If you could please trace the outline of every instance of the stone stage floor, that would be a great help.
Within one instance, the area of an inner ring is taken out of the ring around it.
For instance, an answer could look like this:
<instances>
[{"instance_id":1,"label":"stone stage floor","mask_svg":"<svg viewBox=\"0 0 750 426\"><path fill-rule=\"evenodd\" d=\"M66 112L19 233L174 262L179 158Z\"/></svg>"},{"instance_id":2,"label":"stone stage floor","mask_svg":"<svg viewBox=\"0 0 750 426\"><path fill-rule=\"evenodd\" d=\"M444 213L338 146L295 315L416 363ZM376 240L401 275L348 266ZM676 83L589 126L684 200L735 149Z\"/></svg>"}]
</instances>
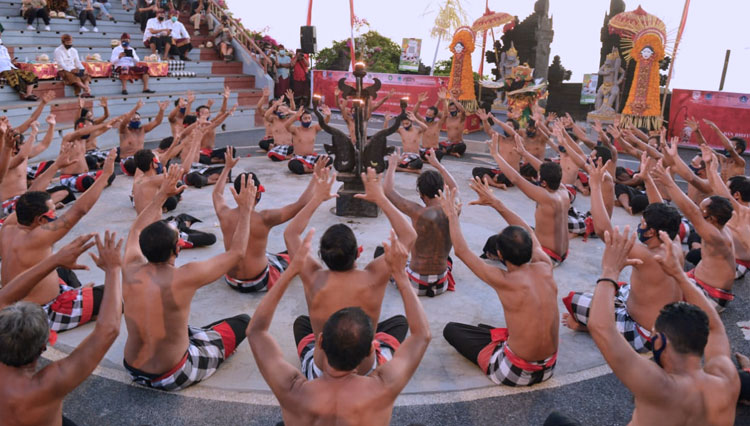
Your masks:
<instances>
[{"instance_id":1,"label":"stone stage floor","mask_svg":"<svg viewBox=\"0 0 750 426\"><path fill-rule=\"evenodd\" d=\"M579 418L584 424L627 424L632 410L632 397L610 371L589 335L561 327L558 363L553 378L528 390L496 386L471 363L462 357L442 338L442 329L448 321L505 325L502 308L493 290L477 278L454 256L456 291L421 300L429 318L433 339L418 370L397 401L392 423L437 425L540 424L551 410L556 409ZM210 379L183 392L172 394L132 386L121 362L127 332L123 321L120 335L93 376L65 400L64 414L80 424L274 424L282 419L277 403L258 371L248 344L243 342L235 353ZM296 200L311 177L291 175L283 164L271 163L256 146L263 132L218 135L218 144L239 145L242 158L233 172L253 171L267 190L256 209L277 207ZM444 164L457 180L464 205L461 221L465 237L475 252L479 253L487 237L505 227L505 223L491 208L466 205L476 197L468 186L472 168L492 161L487 155L471 154L464 159L444 158ZM129 201L132 179L119 175L89 214L58 246L85 232L113 230L124 238L136 215ZM252 315L263 294L238 294L220 280L199 290L191 304L190 324L201 325L241 313ZM599 273L603 242L594 238L584 243L580 238L571 241L569 259L555 271L559 299L572 290L592 290ZM335 202L329 199L316 213L309 224L318 230L317 239L328 226L342 221L351 226L364 252L357 265L364 266L376 247L386 238L390 227L384 215L374 218L340 218L331 213ZM194 228L215 233L219 240L212 247L181 251L177 264L207 258L223 251L220 231L211 202L212 187L187 190L175 213L188 213L204 221ZM298 277L281 300L271 328L288 361L298 366L292 331L293 319L308 312ZM737 284L737 298L723 316L735 350L750 353L750 347L736 323L748 318L745 301L750 297L745 283ZM92 331L93 323L61 334L55 347L44 354L51 361L64 356ZM516 189L495 193L533 226L534 203ZM389 286L384 297L382 318L403 313L403 306L395 287ZM417 202L415 174L397 174L397 191ZM102 283L103 275L86 255L80 259L92 269L78 273L82 282ZM268 251L284 251L283 224L271 232ZM639 220L616 208L612 223L635 227ZM579 196L574 205L585 212L589 208L589 198ZM740 408L737 425L750 421L750 411ZM320 135L318 144L330 140ZM234 205L227 188L225 197ZM559 302L561 313L566 308Z\"/></svg>"}]
</instances>

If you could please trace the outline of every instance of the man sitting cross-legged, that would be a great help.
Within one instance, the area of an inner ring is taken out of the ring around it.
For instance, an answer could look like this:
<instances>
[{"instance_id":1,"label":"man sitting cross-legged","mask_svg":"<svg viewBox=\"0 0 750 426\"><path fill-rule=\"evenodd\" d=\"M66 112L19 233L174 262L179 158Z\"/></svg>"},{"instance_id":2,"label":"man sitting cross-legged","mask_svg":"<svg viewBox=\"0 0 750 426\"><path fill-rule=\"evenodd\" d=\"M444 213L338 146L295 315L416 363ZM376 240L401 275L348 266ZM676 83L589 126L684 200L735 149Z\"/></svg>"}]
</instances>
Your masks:
<instances>
[{"instance_id":1,"label":"man sitting cross-legged","mask_svg":"<svg viewBox=\"0 0 750 426\"><path fill-rule=\"evenodd\" d=\"M65 358L48 364L40 369L38 363L49 342L54 345L54 332L50 330L47 315L38 304L27 302L12 303L20 299L58 266L81 269L85 267L77 265L77 257L94 244L86 242L92 238L91 234L79 237L59 252L51 255L10 282L0 290L0 376L0 413L3 425L69 425L74 423L62 416L63 399L84 381L94 370L101 361L119 334L122 314L121 271L120 251L122 240L118 242L114 233L106 232L103 243L96 234L97 256L91 254L97 266L105 272L105 281L100 313L94 330Z\"/></svg>"},{"instance_id":2,"label":"man sitting cross-legged","mask_svg":"<svg viewBox=\"0 0 750 426\"><path fill-rule=\"evenodd\" d=\"M426 92L420 94L412 112L419 121L425 123L426 127L421 134L421 147L419 151L421 160L427 161L425 155L427 151L431 151L435 152L438 160L441 160L444 155L444 151L440 148L439 141L441 129L445 123L448 113L437 108L445 103L443 101L447 95L447 89L441 88L438 92L438 102L434 105L427 108L424 117L419 115L419 110L422 103L426 100L428 96Z\"/></svg>"},{"instance_id":3,"label":"man sitting cross-legged","mask_svg":"<svg viewBox=\"0 0 750 426\"><path fill-rule=\"evenodd\" d=\"M322 129L320 125L312 123L312 113L300 107L296 114L289 120L287 120L285 125L287 130L291 133L294 150L294 155L288 163L288 167L290 171L296 174L301 174L312 173L315 164L324 157L320 154L315 153L314 146L316 136ZM327 123L330 119L332 111L324 104L321 108L324 114L324 119ZM301 126L293 126L294 122L299 117ZM329 162L327 166L333 161L325 155L325 160Z\"/></svg>"},{"instance_id":4,"label":"man sitting cross-legged","mask_svg":"<svg viewBox=\"0 0 750 426\"><path fill-rule=\"evenodd\" d=\"M486 177L483 183L476 177L470 186L479 196L478 200L472 201L470 205L492 206L510 225L498 234L496 245L496 251L499 258L507 267L507 271L487 264L470 250L462 234L458 218L458 207L455 202L455 191L447 188L440 198L441 205L450 223L451 238L454 243L456 255L480 278L495 290L503 307L507 328L495 328L448 322L443 331L445 339L465 357L479 366L493 383L514 386L528 386L550 379L556 364L558 345L558 329L557 286L554 280L552 262L542 249L531 228L515 213L493 196Z\"/></svg>"},{"instance_id":5,"label":"man sitting cross-legged","mask_svg":"<svg viewBox=\"0 0 750 426\"><path fill-rule=\"evenodd\" d=\"M115 150L112 150L105 162L102 178L97 180L60 218L55 215L55 207L48 193L35 191L27 192L20 197L16 205L15 220L12 215L0 229L0 257L3 261L1 273L2 283L6 284L22 273L35 265L51 254L54 243L65 237L70 230L87 214L99 198L107 182L107 178L114 173ZM36 286L23 300L41 305L48 316L51 330L58 331L72 329L97 317L102 299L103 287L81 287L80 283L73 272L69 270L58 269L57 273L51 272L40 280Z\"/></svg>"},{"instance_id":6,"label":"man sitting cross-legged","mask_svg":"<svg viewBox=\"0 0 750 426\"><path fill-rule=\"evenodd\" d=\"M300 273L310 316L300 316L294 322L294 335L302 367L302 374L310 380L321 376L326 365L325 351L315 350L325 323L331 315L344 308L354 306L362 309L376 327L377 351L367 354L348 370L356 369L357 374L367 374L393 357L407 332L407 323L403 316L396 316L378 323L386 286L392 273L382 255L374 259L363 269L356 268L356 260L359 254L356 238L351 229L345 224L337 224L328 228L321 237L319 253L327 269L309 255ZM324 168L315 178L312 198L287 226L284 237L290 255L293 260L302 245L301 237L314 212L323 202L337 195L329 193L336 175L329 176L329 168ZM378 205L384 212L403 244L408 248L412 245L416 236L408 221L386 198L375 171L370 168L366 176L362 176L366 192L357 196Z\"/></svg>"},{"instance_id":7,"label":"man sitting cross-legged","mask_svg":"<svg viewBox=\"0 0 750 426\"><path fill-rule=\"evenodd\" d=\"M619 287L614 303L614 314L619 331L637 352L646 352L651 349L651 331L661 308L666 305L682 299L682 292L674 279L664 272L654 258L665 253L658 236L658 231L664 231L671 237L678 236L682 217L675 208L660 202L652 202L644 211L638 231L639 242L631 247L630 257L642 261L634 265L629 284L624 283ZM563 314L563 323L573 330L584 331L590 319L593 293L570 292L563 300L568 313ZM591 168L590 176L591 196L591 213L597 229L611 232L613 228L602 198L601 183L605 172L604 167Z\"/></svg>"},{"instance_id":8,"label":"man sitting cross-legged","mask_svg":"<svg viewBox=\"0 0 750 426\"><path fill-rule=\"evenodd\" d=\"M685 299L662 306L652 327L654 362L639 355L628 346L619 329L613 302L619 292L617 284L621 270L626 266L642 262L632 258L635 240L627 228L622 236L617 229L605 233L606 248L602 260L602 274L596 285L589 326L592 337L611 369L633 395L635 405L630 424L719 425L734 425L736 406L740 388L738 374L731 360L729 340L721 320L709 301L690 281L682 269L682 255L679 242L674 242L663 232L659 233L663 251L656 259L663 273L678 283Z\"/></svg>"},{"instance_id":9,"label":"man sitting cross-legged","mask_svg":"<svg viewBox=\"0 0 750 426\"><path fill-rule=\"evenodd\" d=\"M145 136L161 124L164 116L164 112L168 105L168 101L158 102L159 110L154 120L147 124L142 124L141 116L138 110L144 105L143 100L139 100L136 105L132 110L125 114L119 125L119 137L120 141L118 149L118 158L123 172L130 176L134 176L136 169L132 157L137 151L144 148Z\"/></svg>"},{"instance_id":10,"label":"man sitting cross-legged","mask_svg":"<svg viewBox=\"0 0 750 426\"><path fill-rule=\"evenodd\" d=\"M300 245L289 268L259 304L247 332L248 340L259 369L281 406L283 419L286 425L321 425L358 424L389 425L395 400L415 372L431 339L427 317L404 272L408 251L396 238L392 230L390 244L384 243L385 251L382 262L386 273L392 273L403 302L410 335L402 343L391 361L377 368L367 376L357 375L360 366L378 350L376 335L370 315L355 305L337 309L321 320L317 344L327 356L323 357L321 378L312 380L308 379L286 360L272 334L268 330L278 304L294 275L301 274L315 262L310 257L311 231Z\"/></svg>"},{"instance_id":11,"label":"man sitting cross-legged","mask_svg":"<svg viewBox=\"0 0 750 426\"><path fill-rule=\"evenodd\" d=\"M71 144L71 155L72 163L61 169L60 184L75 192L84 192L97 180L103 176L108 180L108 186L114 179L116 175L105 176L102 170L90 170L86 157L86 141L91 137L97 137L105 133L118 123L123 117L119 117L97 125L93 125L91 121L84 119L80 119L76 120L75 131L64 136L62 140L63 144Z\"/></svg>"},{"instance_id":12,"label":"man sitting cross-legged","mask_svg":"<svg viewBox=\"0 0 750 426\"><path fill-rule=\"evenodd\" d=\"M401 122L401 126L399 126L397 132L401 138L402 142L402 152L397 166L396 171L420 174L423 164L420 154L419 140L423 132L427 129L427 125L416 118L413 112L407 112L406 117ZM392 117L390 113L386 113L383 126L383 129L389 129Z\"/></svg>"},{"instance_id":13,"label":"man sitting cross-legged","mask_svg":"<svg viewBox=\"0 0 750 426\"><path fill-rule=\"evenodd\" d=\"M285 253L266 253L268 235L273 227L280 225L292 219L312 198L316 177L325 166L327 159L316 163L314 176L296 202L278 208L251 212L251 232L246 256L224 276L224 280L230 287L243 293L265 291L271 288L289 264L289 255ZM231 147L227 154L225 167L212 193L213 204L222 230L225 247L229 250L229 244L236 230L239 219L246 219L241 216L239 208L230 208L224 200L224 189L229 173L239 160L232 157ZM255 173L242 173L235 178L234 185L235 191L240 192L243 179L252 179L257 189L256 206L265 190Z\"/></svg>"},{"instance_id":14,"label":"man sitting cross-legged","mask_svg":"<svg viewBox=\"0 0 750 426\"><path fill-rule=\"evenodd\" d=\"M142 385L169 391L182 389L210 377L244 338L244 332L251 318L244 314L218 321L204 327L188 326L191 300L198 289L217 280L245 256L250 230L250 221L240 221L228 251L200 262L191 262L179 267L174 266L179 252L177 229L160 220L162 206L168 197L175 195L185 188L176 186L182 170L176 165L172 165L152 203L140 213L132 227L126 243L123 271L125 314L128 335L125 347L123 364L135 382ZM234 194L242 216L247 218L253 210L256 188L245 181L240 194Z\"/></svg>"},{"instance_id":15,"label":"man sitting cross-legged","mask_svg":"<svg viewBox=\"0 0 750 426\"><path fill-rule=\"evenodd\" d=\"M446 185L453 190L457 188L455 180L437 159L434 152L428 152L426 156L428 163L439 171L424 171L417 179L417 188L424 207L401 196L394 188L395 170L401 155L396 152L390 156L384 184L384 190L387 197L397 208L411 219L413 227L416 231L417 237L413 247L409 246L411 253L411 258L407 265L407 274L419 295L433 297L442 293L455 290L455 283L452 273L452 259L448 256L452 246L448 226L448 221L439 204L438 194Z\"/></svg>"}]
</instances>

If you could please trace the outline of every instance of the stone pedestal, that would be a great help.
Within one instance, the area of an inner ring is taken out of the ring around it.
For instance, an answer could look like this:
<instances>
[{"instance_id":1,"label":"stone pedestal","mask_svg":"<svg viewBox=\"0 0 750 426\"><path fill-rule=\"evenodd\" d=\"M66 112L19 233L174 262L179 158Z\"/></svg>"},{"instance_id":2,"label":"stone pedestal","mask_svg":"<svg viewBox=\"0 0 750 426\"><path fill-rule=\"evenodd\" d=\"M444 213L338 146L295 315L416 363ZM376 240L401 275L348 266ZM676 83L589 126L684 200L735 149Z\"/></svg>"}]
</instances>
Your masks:
<instances>
[{"instance_id":1,"label":"stone pedestal","mask_svg":"<svg viewBox=\"0 0 750 426\"><path fill-rule=\"evenodd\" d=\"M587 114L587 123L593 124L596 120L600 121L604 128L606 129L606 126L614 123L618 115L614 110L602 112L594 111Z\"/></svg>"},{"instance_id":2,"label":"stone pedestal","mask_svg":"<svg viewBox=\"0 0 750 426\"><path fill-rule=\"evenodd\" d=\"M338 197L336 201L336 209L335 213L337 216L352 217L370 217L374 218L378 216L379 208L373 203L354 197L355 194L365 194L364 185L359 176L352 173L341 173L337 175L337 180L345 184L338 191Z\"/></svg>"}]
</instances>

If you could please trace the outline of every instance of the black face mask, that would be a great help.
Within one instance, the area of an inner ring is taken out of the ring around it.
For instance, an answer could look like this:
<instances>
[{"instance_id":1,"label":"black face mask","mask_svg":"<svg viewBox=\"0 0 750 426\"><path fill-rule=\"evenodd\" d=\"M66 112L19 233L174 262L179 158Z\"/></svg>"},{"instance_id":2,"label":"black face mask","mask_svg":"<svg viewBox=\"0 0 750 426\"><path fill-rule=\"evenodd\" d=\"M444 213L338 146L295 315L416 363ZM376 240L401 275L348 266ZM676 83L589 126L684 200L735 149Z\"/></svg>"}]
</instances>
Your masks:
<instances>
[{"instance_id":1,"label":"black face mask","mask_svg":"<svg viewBox=\"0 0 750 426\"><path fill-rule=\"evenodd\" d=\"M162 16L156 18L160 21L164 21L165 18Z\"/></svg>"},{"instance_id":2,"label":"black face mask","mask_svg":"<svg viewBox=\"0 0 750 426\"><path fill-rule=\"evenodd\" d=\"M69 45L64 45L64 47L67 51L67 49L70 49L74 46L71 44Z\"/></svg>"}]
</instances>

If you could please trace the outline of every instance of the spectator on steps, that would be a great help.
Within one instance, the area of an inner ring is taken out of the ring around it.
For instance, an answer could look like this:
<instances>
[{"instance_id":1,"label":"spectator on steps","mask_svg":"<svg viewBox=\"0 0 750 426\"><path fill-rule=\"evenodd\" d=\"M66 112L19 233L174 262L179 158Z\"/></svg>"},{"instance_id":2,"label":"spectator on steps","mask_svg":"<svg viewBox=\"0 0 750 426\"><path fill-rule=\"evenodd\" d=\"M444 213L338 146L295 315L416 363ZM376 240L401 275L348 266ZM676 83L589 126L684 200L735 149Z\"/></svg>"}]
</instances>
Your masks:
<instances>
[{"instance_id":1,"label":"spectator on steps","mask_svg":"<svg viewBox=\"0 0 750 426\"><path fill-rule=\"evenodd\" d=\"M200 36L200 27L202 22L205 22L208 28L209 32L213 32L214 28L214 23L210 16L207 12L207 7L204 3L204 0L199 0L193 3L194 8L194 12L191 17L190 20L194 28L194 36ZM197 3L197 6L194 5Z\"/></svg>"},{"instance_id":2,"label":"spectator on steps","mask_svg":"<svg viewBox=\"0 0 750 426\"><path fill-rule=\"evenodd\" d=\"M290 90L290 74L292 58L289 51L286 50L283 45L279 45L276 57L277 69L277 81L275 87L275 97L279 98L284 95L289 88Z\"/></svg>"},{"instance_id":3,"label":"spectator on steps","mask_svg":"<svg viewBox=\"0 0 750 426\"><path fill-rule=\"evenodd\" d=\"M23 0L22 5L22 15L27 21L28 26L27 30L33 31L37 29L32 25L35 19L42 19L45 25L44 30L47 31L51 31L50 24L50 18L49 13L46 7L47 5L46 0Z\"/></svg>"},{"instance_id":4,"label":"spectator on steps","mask_svg":"<svg viewBox=\"0 0 750 426\"><path fill-rule=\"evenodd\" d=\"M93 5L92 0L73 0L73 6L74 10L80 21L80 32L86 32L90 31L84 26L87 19L93 27L93 32L98 32L98 29Z\"/></svg>"},{"instance_id":5,"label":"spectator on steps","mask_svg":"<svg viewBox=\"0 0 750 426\"><path fill-rule=\"evenodd\" d=\"M149 77L148 74L148 67L137 64L140 60L135 50L130 44L130 37L127 33L123 33L121 37L121 44L113 49L110 61L119 75L122 85L122 95L128 95L127 82L135 80L137 78L141 78L143 82L143 93L156 93L148 88Z\"/></svg>"},{"instance_id":6,"label":"spectator on steps","mask_svg":"<svg viewBox=\"0 0 750 426\"><path fill-rule=\"evenodd\" d=\"M62 44L55 49L54 54L55 61L59 69L59 75L65 84L73 87L76 97L83 91L82 98L92 98L89 84L91 80L90 76L86 74L85 70L81 62L77 51L73 46L73 38L68 34L64 34L61 38Z\"/></svg>"},{"instance_id":7,"label":"spectator on steps","mask_svg":"<svg viewBox=\"0 0 750 426\"><path fill-rule=\"evenodd\" d=\"M179 14L178 10L173 10L170 14L170 18L168 25L171 30L170 36L172 40L173 49L176 51L182 61L190 61L186 54L193 49L189 35L184 25L178 20Z\"/></svg>"},{"instance_id":8,"label":"spectator on steps","mask_svg":"<svg viewBox=\"0 0 750 426\"><path fill-rule=\"evenodd\" d=\"M136 11L134 18L135 22L140 23L141 32L145 32L146 26L148 20L155 17L158 6L154 0L138 0Z\"/></svg>"},{"instance_id":9,"label":"spectator on steps","mask_svg":"<svg viewBox=\"0 0 750 426\"><path fill-rule=\"evenodd\" d=\"M48 7L51 17L66 18L66 13L69 8L69 4L67 0L48 0Z\"/></svg>"},{"instance_id":10,"label":"spectator on steps","mask_svg":"<svg viewBox=\"0 0 750 426\"><path fill-rule=\"evenodd\" d=\"M122 0L122 8L127 12L129 12L131 8L135 8L136 6L136 1L134 0Z\"/></svg>"},{"instance_id":11,"label":"spectator on steps","mask_svg":"<svg viewBox=\"0 0 750 426\"><path fill-rule=\"evenodd\" d=\"M226 62L234 60L234 49L232 45L232 41L234 36L234 31L228 21L228 17L225 15L221 17L221 23L210 37L216 40L214 43L222 58Z\"/></svg>"},{"instance_id":12,"label":"spectator on steps","mask_svg":"<svg viewBox=\"0 0 750 426\"><path fill-rule=\"evenodd\" d=\"M98 10L97 19L102 19L102 17L111 21L115 20L111 14L112 4L107 0L98 0L93 2L93 7Z\"/></svg>"},{"instance_id":13,"label":"spectator on steps","mask_svg":"<svg viewBox=\"0 0 750 426\"><path fill-rule=\"evenodd\" d=\"M32 94L32 90L37 86L38 78L32 72L20 70L14 65L7 48L0 42L0 77L6 80L8 85L18 92L22 100L37 101L38 97ZM3 26L0 23L0 36L4 30Z\"/></svg>"},{"instance_id":14,"label":"spectator on steps","mask_svg":"<svg viewBox=\"0 0 750 426\"><path fill-rule=\"evenodd\" d=\"M151 54L162 53L164 61L168 60L169 52L171 48L171 28L165 18L165 11L161 9L157 9L156 17L148 20L143 36L144 46L151 49Z\"/></svg>"}]
</instances>

